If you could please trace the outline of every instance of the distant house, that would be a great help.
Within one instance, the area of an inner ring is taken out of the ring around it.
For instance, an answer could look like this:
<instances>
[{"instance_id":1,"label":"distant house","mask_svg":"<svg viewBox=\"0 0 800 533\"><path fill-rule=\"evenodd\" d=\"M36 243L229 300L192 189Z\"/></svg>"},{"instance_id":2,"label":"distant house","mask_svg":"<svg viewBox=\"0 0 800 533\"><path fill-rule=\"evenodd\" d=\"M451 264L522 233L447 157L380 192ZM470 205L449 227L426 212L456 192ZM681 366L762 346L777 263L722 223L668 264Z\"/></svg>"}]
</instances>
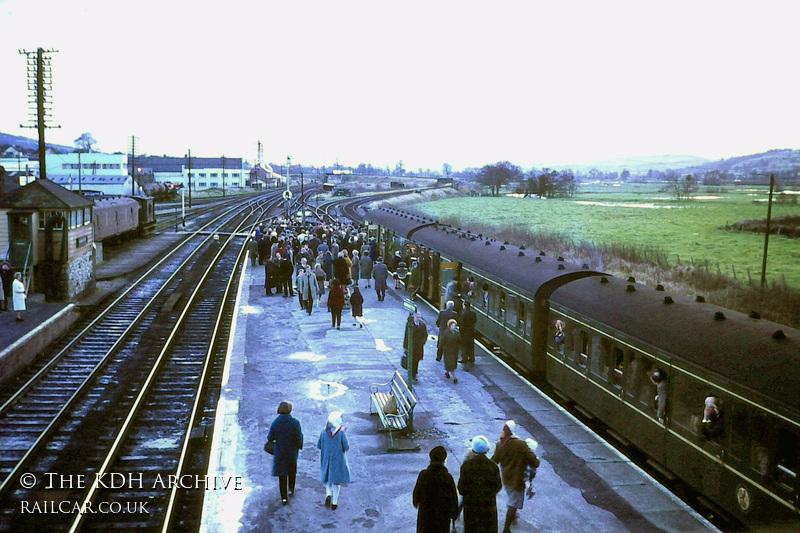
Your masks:
<instances>
[{"instance_id":1,"label":"distant house","mask_svg":"<svg viewBox=\"0 0 800 533\"><path fill-rule=\"evenodd\" d=\"M213 188L224 188L228 189L245 187L250 179L249 169L242 158L213 158L191 157L191 191L197 191ZM189 162L188 158L182 157L154 156L142 156L136 158L137 175L142 174L148 181L151 176L153 181L160 183L168 182L185 187L189 187L190 173L188 166Z\"/></svg>"}]
</instances>

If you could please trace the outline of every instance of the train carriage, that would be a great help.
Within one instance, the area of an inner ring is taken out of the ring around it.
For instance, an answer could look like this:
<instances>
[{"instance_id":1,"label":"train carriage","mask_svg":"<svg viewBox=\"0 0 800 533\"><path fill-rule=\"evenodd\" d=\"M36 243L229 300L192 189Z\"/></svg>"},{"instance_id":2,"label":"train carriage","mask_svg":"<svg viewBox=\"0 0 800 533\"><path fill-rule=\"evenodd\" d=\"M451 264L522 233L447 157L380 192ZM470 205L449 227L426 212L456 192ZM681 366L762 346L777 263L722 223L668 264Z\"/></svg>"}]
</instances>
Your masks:
<instances>
[{"instance_id":1,"label":"train carriage","mask_svg":"<svg viewBox=\"0 0 800 533\"><path fill-rule=\"evenodd\" d=\"M366 214L385 258L397 251L418 261L422 280L418 293L441 308L447 282L471 280L469 298L478 316L477 330L531 374L543 373L556 390L602 421L615 434L646 454L668 478L678 478L703 496L711 506L735 516L744 523L797 524L800 511L798 476L800 433L800 336L797 330L691 299L668 295L663 291L572 264L439 223L432 219L384 207ZM706 420L706 401L716 406L715 420Z\"/></svg>"}]
</instances>

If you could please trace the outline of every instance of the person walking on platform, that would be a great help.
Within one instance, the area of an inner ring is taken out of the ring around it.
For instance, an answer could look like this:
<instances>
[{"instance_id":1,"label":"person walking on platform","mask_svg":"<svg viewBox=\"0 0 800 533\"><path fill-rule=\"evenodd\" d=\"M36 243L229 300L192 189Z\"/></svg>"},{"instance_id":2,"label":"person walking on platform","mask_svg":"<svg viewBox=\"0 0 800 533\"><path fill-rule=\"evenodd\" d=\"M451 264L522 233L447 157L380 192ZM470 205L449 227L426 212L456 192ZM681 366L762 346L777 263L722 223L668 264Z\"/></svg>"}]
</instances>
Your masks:
<instances>
[{"instance_id":1,"label":"person walking on platform","mask_svg":"<svg viewBox=\"0 0 800 533\"><path fill-rule=\"evenodd\" d=\"M317 285L317 297L316 299L318 307L320 301L322 297L325 293L325 288L326 274L322 268L320 263L316 263L313 272L314 273Z\"/></svg>"},{"instance_id":2,"label":"person walking on platform","mask_svg":"<svg viewBox=\"0 0 800 533\"><path fill-rule=\"evenodd\" d=\"M339 281L342 286L347 286L349 282L350 272L350 268L344 254L346 251L342 250L332 264L333 268L333 277Z\"/></svg>"},{"instance_id":3,"label":"person walking on platform","mask_svg":"<svg viewBox=\"0 0 800 533\"><path fill-rule=\"evenodd\" d=\"M294 296L294 293L292 285L292 277L293 269L291 259L286 256L282 255L279 261L280 277L280 284L284 297L289 297Z\"/></svg>"},{"instance_id":4,"label":"person walking on platform","mask_svg":"<svg viewBox=\"0 0 800 533\"><path fill-rule=\"evenodd\" d=\"M375 281L375 287L379 302L384 300L387 287L387 282L389 275L388 266L382 261L382 257L378 257L373 267L372 277Z\"/></svg>"},{"instance_id":5,"label":"person walking on platform","mask_svg":"<svg viewBox=\"0 0 800 533\"><path fill-rule=\"evenodd\" d=\"M259 251L259 243L256 236L254 231L248 239L248 252L250 256L251 262L251 267L255 267L258 261Z\"/></svg>"},{"instance_id":6,"label":"person walking on platform","mask_svg":"<svg viewBox=\"0 0 800 533\"><path fill-rule=\"evenodd\" d=\"M416 311L413 316L408 319L404 336L403 346L405 354L412 359L413 364L412 369L412 379L416 380L417 376L419 363L424 357L424 347L427 340L427 326L422 317L421 313ZM413 334L412 345L413 346L409 347L409 334Z\"/></svg>"},{"instance_id":7,"label":"person walking on platform","mask_svg":"<svg viewBox=\"0 0 800 533\"><path fill-rule=\"evenodd\" d=\"M452 374L454 384L458 383L456 372L458 359L461 346L461 337L458 328L458 322L454 319L450 319L447 324L447 329L440 338L442 354L444 358L445 376L448 380Z\"/></svg>"},{"instance_id":8,"label":"person walking on platform","mask_svg":"<svg viewBox=\"0 0 800 533\"><path fill-rule=\"evenodd\" d=\"M445 466L447 455L446 449L441 446L437 446L429 452L430 465L419 473L413 492L412 499L413 506L418 509L417 522L416 533L449 533L451 520L456 520L458 513L458 499L454 479Z\"/></svg>"},{"instance_id":9,"label":"person walking on platform","mask_svg":"<svg viewBox=\"0 0 800 533\"><path fill-rule=\"evenodd\" d=\"M370 288L370 281L372 277L373 263L368 251L364 252L363 251L359 260L359 272L360 278L366 281L366 288Z\"/></svg>"},{"instance_id":10,"label":"person walking on platform","mask_svg":"<svg viewBox=\"0 0 800 533\"><path fill-rule=\"evenodd\" d=\"M477 314L471 309L471 305L469 301L464 301L464 308L459 317L459 327L461 335L462 347L462 359L464 363L470 364L474 364L475 360L475 349L474 345L475 335L475 327L477 320Z\"/></svg>"},{"instance_id":11,"label":"person walking on platform","mask_svg":"<svg viewBox=\"0 0 800 533\"><path fill-rule=\"evenodd\" d=\"M363 328L363 324L359 320L363 315L363 304L364 300L363 296L360 291L358 285L355 285L352 290L353 291L350 297L350 303L352 311L353 321L354 321L353 326L359 325L359 327Z\"/></svg>"},{"instance_id":12,"label":"person walking on platform","mask_svg":"<svg viewBox=\"0 0 800 533\"><path fill-rule=\"evenodd\" d=\"M25 292L25 287L22 281L22 275L19 271L14 274L14 280L12 284L13 296L12 302L14 312L16 312L16 321L20 322L24 320L21 315L21 312L26 310L26 300L27 296Z\"/></svg>"},{"instance_id":13,"label":"person walking on platform","mask_svg":"<svg viewBox=\"0 0 800 533\"><path fill-rule=\"evenodd\" d=\"M288 401L282 401L277 408L278 416L271 424L267 440L275 442L273 460L272 475L279 477L279 487L282 504L287 506L289 497L294 495L297 467L297 460L299 452L303 447L303 436L300 423L297 419L291 416L292 404Z\"/></svg>"},{"instance_id":14,"label":"person walking on platform","mask_svg":"<svg viewBox=\"0 0 800 533\"><path fill-rule=\"evenodd\" d=\"M457 488L463 499L464 525L464 533L497 533L498 529L496 498L497 493L501 490L502 484L499 467L486 456L489 450L489 442L485 436L480 435L472 438L472 453L462 464Z\"/></svg>"},{"instance_id":15,"label":"person walking on platform","mask_svg":"<svg viewBox=\"0 0 800 533\"><path fill-rule=\"evenodd\" d=\"M316 277L310 269L306 270L301 269L298 273L297 280L297 284L298 294L301 301L301 305L306 312L310 315L312 314L314 300L318 298L318 289Z\"/></svg>"},{"instance_id":16,"label":"person walking on platform","mask_svg":"<svg viewBox=\"0 0 800 533\"><path fill-rule=\"evenodd\" d=\"M265 286L266 296L272 296L272 289L276 288L276 294L279 294L281 289L279 259L277 258L265 260L264 264L265 276Z\"/></svg>"},{"instance_id":17,"label":"person walking on platform","mask_svg":"<svg viewBox=\"0 0 800 533\"><path fill-rule=\"evenodd\" d=\"M493 455L492 460L502 467L502 480L508 497L507 508L503 533L511 533L510 527L516 520L517 509L523 509L526 472L529 468L536 469L539 465L539 459L525 441L519 438L515 433L516 425L513 420L509 420L505 424Z\"/></svg>"},{"instance_id":18,"label":"person walking on platform","mask_svg":"<svg viewBox=\"0 0 800 533\"><path fill-rule=\"evenodd\" d=\"M351 283L357 287L360 277L360 261L359 254L357 250L353 250L352 254L350 272Z\"/></svg>"},{"instance_id":19,"label":"person walking on platform","mask_svg":"<svg viewBox=\"0 0 800 533\"><path fill-rule=\"evenodd\" d=\"M347 455L349 445L345 430L342 424L342 412L334 411L329 414L325 428L320 435L317 445L321 452L320 458L321 466L321 482L325 486L326 492L325 506L335 510L337 509L341 486L351 482L351 478Z\"/></svg>"},{"instance_id":20,"label":"person walking on platform","mask_svg":"<svg viewBox=\"0 0 800 533\"><path fill-rule=\"evenodd\" d=\"M334 279L329 291L327 305L331 313L332 321L332 327L336 327L336 329L340 329L341 323L341 316L345 303L344 291L341 284L338 279Z\"/></svg>"},{"instance_id":21,"label":"person walking on platform","mask_svg":"<svg viewBox=\"0 0 800 533\"><path fill-rule=\"evenodd\" d=\"M453 319L458 320L458 314L453 309L454 303L451 301L446 301L445 309L439 312L436 321L436 325L439 329L439 334L437 342L437 355L436 360L439 361L442 359L442 353L441 340L445 331L447 330L449 320Z\"/></svg>"}]
</instances>

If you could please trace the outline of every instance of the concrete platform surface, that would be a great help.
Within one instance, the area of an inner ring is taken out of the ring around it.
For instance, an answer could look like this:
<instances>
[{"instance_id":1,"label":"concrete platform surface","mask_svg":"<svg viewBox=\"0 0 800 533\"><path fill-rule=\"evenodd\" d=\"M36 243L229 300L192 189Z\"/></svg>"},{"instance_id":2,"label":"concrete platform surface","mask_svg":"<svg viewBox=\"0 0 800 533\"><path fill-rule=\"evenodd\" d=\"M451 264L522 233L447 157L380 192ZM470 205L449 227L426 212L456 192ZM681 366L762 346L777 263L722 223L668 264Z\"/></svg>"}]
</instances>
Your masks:
<instances>
[{"instance_id":1,"label":"concrete platform surface","mask_svg":"<svg viewBox=\"0 0 800 533\"><path fill-rule=\"evenodd\" d=\"M227 372L219 402L209 476L237 479L242 490L207 491L201 532L308 532L341 531L412 532L416 530L416 511L412 505L412 492L419 472L429 465L428 451L440 444L448 450L447 467L456 480L472 436L482 434L490 438L492 454L505 420L515 419L520 438L534 437L540 444L538 454L542 462L534 483L536 495L525 503L513 532L549 531L566 532L591 531L706 531L714 528L617 452L599 440L578 421L522 381L516 373L484 350L477 350L476 364L467 372L459 365L457 386L445 378L442 364L435 361L435 340L429 338L414 390L420 399L415 412L413 441L421 445L420 452L386 453L387 435L378 432L377 416L370 416L369 385L388 381L399 366L406 312L402 306L403 292L390 289L384 302L377 301L374 289L362 289L365 298L363 328L354 325L346 310L341 330L333 329L324 303L307 316L295 297L265 296L263 267L248 267L242 283ZM289 400L304 432L304 447L299 456L296 492L286 507L281 505L276 478L271 476L272 458L262 448L280 401ZM348 455L353 481L342 489L337 511L326 508L316 444L330 411L341 410L351 448ZM420 305L431 333L436 334L434 311ZM496 498L501 529L507 501L503 490Z\"/></svg>"}]
</instances>

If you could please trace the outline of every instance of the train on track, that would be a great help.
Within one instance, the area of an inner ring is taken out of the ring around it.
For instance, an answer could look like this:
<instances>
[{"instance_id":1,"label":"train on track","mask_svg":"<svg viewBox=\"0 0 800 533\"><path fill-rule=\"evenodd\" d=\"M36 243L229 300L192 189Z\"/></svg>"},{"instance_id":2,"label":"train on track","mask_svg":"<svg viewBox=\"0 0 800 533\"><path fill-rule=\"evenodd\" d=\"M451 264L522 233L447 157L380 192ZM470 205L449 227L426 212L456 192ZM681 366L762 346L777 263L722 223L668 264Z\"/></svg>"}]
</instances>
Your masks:
<instances>
[{"instance_id":1,"label":"train on track","mask_svg":"<svg viewBox=\"0 0 800 533\"><path fill-rule=\"evenodd\" d=\"M707 506L755 528L796 528L800 521L800 331L704 302L702 297L692 299L616 277L531 250L443 224L429 218L389 208L367 211L366 219L384 257L390 257L395 250L417 262L417 293L442 308L446 289L454 281L477 314L480 335L510 357L524 374L545 380L580 411L602 422L614 439L645 454L650 464L677 487L693 489Z\"/></svg>"},{"instance_id":2,"label":"train on track","mask_svg":"<svg viewBox=\"0 0 800 533\"><path fill-rule=\"evenodd\" d=\"M94 199L95 204L92 210L94 230L94 240L106 242L123 241L132 238L143 237L154 232L156 223L154 197L124 196L107 197L103 196Z\"/></svg>"}]
</instances>

